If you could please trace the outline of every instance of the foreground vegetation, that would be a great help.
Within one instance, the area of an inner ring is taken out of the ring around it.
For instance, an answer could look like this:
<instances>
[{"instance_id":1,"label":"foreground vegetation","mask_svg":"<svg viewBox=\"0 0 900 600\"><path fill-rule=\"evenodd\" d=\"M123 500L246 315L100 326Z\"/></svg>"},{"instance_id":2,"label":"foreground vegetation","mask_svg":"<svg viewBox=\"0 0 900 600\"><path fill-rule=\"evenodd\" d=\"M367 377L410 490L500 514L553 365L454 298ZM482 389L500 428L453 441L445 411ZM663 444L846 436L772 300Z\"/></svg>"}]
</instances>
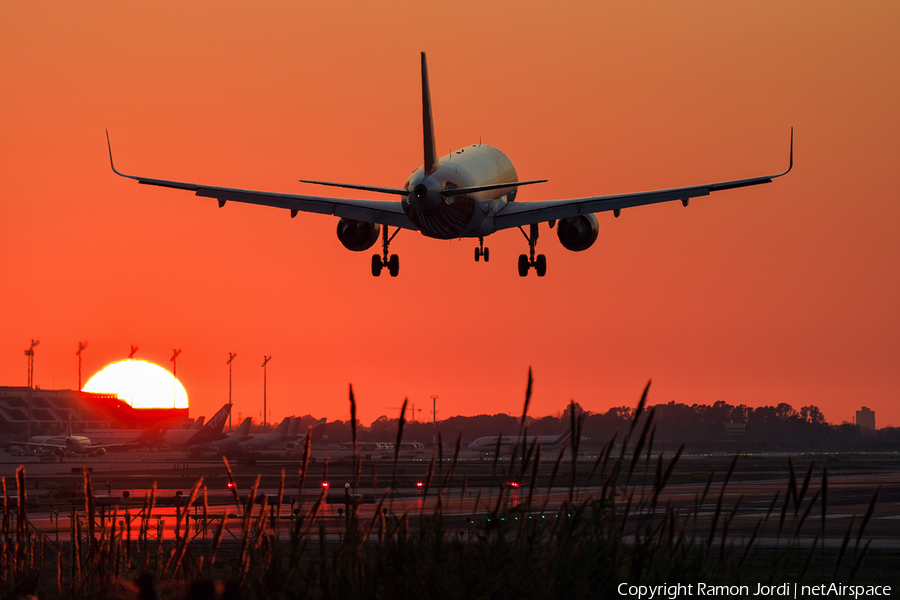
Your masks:
<instances>
[{"instance_id":1,"label":"foreground vegetation","mask_svg":"<svg viewBox=\"0 0 900 600\"><path fill-rule=\"evenodd\" d=\"M5 480L0 565L2 598L156 598L224 599L337 598L616 598L619 583L652 585L664 583L773 584L802 580L845 583L887 579L864 537L876 506L877 491L861 519L852 519L839 547L826 549L820 541L827 523L828 469L814 482L812 464L804 477L795 476L793 462L785 489L777 494L750 534L735 535L731 526L742 502L725 496L738 459L735 455L723 480L714 483L711 472L701 494L681 504L662 498L681 457L681 449L668 459L653 453L656 423L653 408L642 419L649 383L628 428L609 439L593 462L576 461L584 418L571 409L572 447L550 459L549 482L539 442L514 447L511 460L501 460L500 448L494 453L492 493L479 496L470 518L448 513L449 498L460 486L457 470L461 437L451 459L436 449L423 482L424 509L396 511L391 507L397 485L390 485L364 517L352 496L339 520L323 517L327 492L305 501L286 504L284 473L275 495L259 495L259 478L243 500L232 485L234 518L228 521L207 502L207 491L200 478L179 508L174 541L162 540L155 489L146 496L141 509L123 517L115 506L109 519L95 494L89 472L84 474L84 505L72 508L71 542L59 542L34 528L29 518L24 468L17 472L14 492ZM305 490L310 454L308 438L295 485ZM392 483L398 479L397 463L406 420L401 416L396 437ZM552 504L539 487L561 489L565 498ZM530 376L520 428L523 441L531 391ZM362 463L354 450L351 476L357 486ZM777 531L777 542L761 543L761 531ZM355 400L351 389L351 423L355 423ZM517 482L515 503L511 498L510 480ZM202 517L191 526L188 515L193 511ZM230 483L235 481L226 460L225 467Z\"/></svg>"}]
</instances>

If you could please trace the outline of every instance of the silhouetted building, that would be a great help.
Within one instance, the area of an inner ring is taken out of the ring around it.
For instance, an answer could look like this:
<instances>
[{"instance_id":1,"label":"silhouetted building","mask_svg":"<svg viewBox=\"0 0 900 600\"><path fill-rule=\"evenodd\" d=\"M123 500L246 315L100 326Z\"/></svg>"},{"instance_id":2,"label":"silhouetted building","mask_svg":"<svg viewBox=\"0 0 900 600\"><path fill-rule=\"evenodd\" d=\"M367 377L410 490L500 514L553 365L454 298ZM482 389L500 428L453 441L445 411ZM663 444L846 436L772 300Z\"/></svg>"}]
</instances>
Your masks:
<instances>
[{"instance_id":1,"label":"silhouetted building","mask_svg":"<svg viewBox=\"0 0 900 600\"><path fill-rule=\"evenodd\" d=\"M156 424L163 424L169 427L183 427L190 423L187 409L136 409L113 394L100 394L70 390L56 390L30 389L26 387L0 387L0 435L7 437L24 437L27 430L32 435L58 435L64 432L70 418L75 432L85 429L144 429Z\"/></svg>"},{"instance_id":2,"label":"silhouetted building","mask_svg":"<svg viewBox=\"0 0 900 600\"><path fill-rule=\"evenodd\" d=\"M860 427L867 429L876 430L875 419L875 412L864 406L858 411L856 411L856 424Z\"/></svg>"},{"instance_id":3,"label":"silhouetted building","mask_svg":"<svg viewBox=\"0 0 900 600\"><path fill-rule=\"evenodd\" d=\"M729 422L724 424L724 432L726 436L742 436L746 434L746 423L740 422L741 423Z\"/></svg>"}]
</instances>

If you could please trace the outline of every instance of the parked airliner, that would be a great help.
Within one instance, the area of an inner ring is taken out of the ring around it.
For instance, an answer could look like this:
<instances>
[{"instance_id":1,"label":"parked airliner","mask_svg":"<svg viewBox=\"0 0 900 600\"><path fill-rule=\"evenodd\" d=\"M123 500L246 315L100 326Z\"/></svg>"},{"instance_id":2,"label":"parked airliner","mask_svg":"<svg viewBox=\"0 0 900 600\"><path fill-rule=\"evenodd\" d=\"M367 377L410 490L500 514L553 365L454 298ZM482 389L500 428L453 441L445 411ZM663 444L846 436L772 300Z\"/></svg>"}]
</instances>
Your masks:
<instances>
[{"instance_id":1,"label":"parked airliner","mask_svg":"<svg viewBox=\"0 0 900 600\"><path fill-rule=\"evenodd\" d=\"M247 442L248 440L252 440L254 436L250 436L249 432L252 422L251 417L247 417L243 421L233 432L227 433L223 439L220 439L210 444L221 452L227 451Z\"/></svg>"},{"instance_id":2,"label":"parked airliner","mask_svg":"<svg viewBox=\"0 0 900 600\"><path fill-rule=\"evenodd\" d=\"M231 405L226 403L213 416L210 420L195 430L196 422L188 429L169 429L164 434L164 443L171 448L175 449L206 445L226 438L227 434L223 433L224 426L230 413Z\"/></svg>"},{"instance_id":3,"label":"parked airliner","mask_svg":"<svg viewBox=\"0 0 900 600\"><path fill-rule=\"evenodd\" d=\"M153 426L136 436L132 433L127 440L116 443L95 443L88 435L72 433L71 418L68 422L65 434L57 436L32 436L27 442L10 442L9 447L26 448L31 450L48 451L61 455L68 453L97 457L111 451L138 449L157 444L161 441L161 430L159 426Z\"/></svg>"},{"instance_id":4,"label":"parked airliner","mask_svg":"<svg viewBox=\"0 0 900 600\"><path fill-rule=\"evenodd\" d=\"M260 450L272 447L279 447L283 450L287 441L294 439L288 435L293 417L285 417L274 431L265 433L257 433L252 436L248 436L241 444L241 449L247 449Z\"/></svg>"},{"instance_id":5,"label":"parked airliner","mask_svg":"<svg viewBox=\"0 0 900 600\"><path fill-rule=\"evenodd\" d=\"M496 449L499 443L502 449L507 449L523 442L522 436L514 436L486 436L478 438L468 445L468 448L485 451ZM557 435L525 436L524 443L527 447L536 442L540 443L543 449L559 447L571 439L572 435L571 427L568 427L563 434ZM587 441L589 438L582 437L581 441Z\"/></svg>"},{"instance_id":6,"label":"parked airliner","mask_svg":"<svg viewBox=\"0 0 900 600\"><path fill-rule=\"evenodd\" d=\"M293 219L300 211L338 216L337 233L339 241L349 250L359 252L367 251L381 238L381 253L372 255L371 272L378 277L386 267L393 278L399 274L399 256L389 253L389 244L401 229L416 231L427 237L438 239L477 238L479 243L474 253L475 261L490 259L489 249L484 246L484 237L501 230L519 228L528 243L529 253L518 256L518 273L524 278L532 267L540 278L545 275L547 266L545 254L536 254L539 223L547 223L556 233L563 247L576 252L587 250L598 239L599 225L596 213L612 211L617 218L622 209L669 201L681 201L685 207L691 198L708 195L712 192L767 183L790 172L793 162L793 131L789 167L784 173L694 186L635 193L554 200L515 202L519 187L545 182L541 180L519 181L517 172L510 159L500 149L484 144L472 144L441 157L437 157L426 57L423 51L421 57L424 162L398 188L307 180L300 182L400 196L400 200L388 201L351 199L228 188L123 174L115 168L108 138L111 168L116 174L145 184L192 191L198 196L216 199L220 208L230 201L287 209Z\"/></svg>"}]
</instances>

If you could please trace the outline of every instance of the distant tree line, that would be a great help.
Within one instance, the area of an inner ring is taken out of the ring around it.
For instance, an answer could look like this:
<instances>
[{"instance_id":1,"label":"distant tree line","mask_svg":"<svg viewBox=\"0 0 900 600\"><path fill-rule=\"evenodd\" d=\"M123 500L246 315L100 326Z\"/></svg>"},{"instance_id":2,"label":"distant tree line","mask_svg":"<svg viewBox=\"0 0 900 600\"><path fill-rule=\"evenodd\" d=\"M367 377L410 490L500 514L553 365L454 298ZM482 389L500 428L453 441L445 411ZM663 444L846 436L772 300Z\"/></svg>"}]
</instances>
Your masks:
<instances>
[{"instance_id":1,"label":"distant tree line","mask_svg":"<svg viewBox=\"0 0 900 600\"><path fill-rule=\"evenodd\" d=\"M651 409L655 411L655 429L654 448L673 450L684 442L687 451L725 450L756 451L798 451L807 452L896 450L900 441L900 429L891 427L872 431L847 423L837 425L829 424L821 410L812 404L796 410L787 403L756 408L719 401L711 405L670 402L647 407L639 419L639 426ZM440 440L452 447L461 434L464 447L478 437L500 435L517 435L520 430L520 416L501 414L452 417L435 423L420 421L405 422L404 440L431 444L440 436ZM630 427L635 408L626 406L613 407L604 413L585 412L578 403L574 403L558 416L527 417L527 435L557 435L563 433L572 421L570 410L583 417L582 437L591 438L581 444L585 450L602 446L618 431L623 433ZM379 416L369 427L358 424L358 441L363 442L395 442L400 417ZM346 443L352 440L350 421L329 421L326 427L327 443ZM302 422L301 432L314 423L315 418L307 414Z\"/></svg>"}]
</instances>

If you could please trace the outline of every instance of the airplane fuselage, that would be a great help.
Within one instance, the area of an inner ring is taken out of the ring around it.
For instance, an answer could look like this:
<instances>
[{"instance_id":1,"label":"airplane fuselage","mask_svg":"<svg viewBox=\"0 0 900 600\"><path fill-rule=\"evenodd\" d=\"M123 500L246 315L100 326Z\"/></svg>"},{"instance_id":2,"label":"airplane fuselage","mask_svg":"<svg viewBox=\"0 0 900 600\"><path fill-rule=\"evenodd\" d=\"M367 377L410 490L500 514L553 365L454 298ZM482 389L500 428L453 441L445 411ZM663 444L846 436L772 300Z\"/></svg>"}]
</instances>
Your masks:
<instances>
[{"instance_id":1,"label":"airplane fuselage","mask_svg":"<svg viewBox=\"0 0 900 600\"><path fill-rule=\"evenodd\" d=\"M405 214L425 236L438 239L448 239L485 236L494 232L493 215L508 203L514 201L518 189L514 186L453 196L445 196L441 193L446 189L482 186L503 183L514 183L518 181L517 173L510 159L500 149L487 145L471 145L441 157L433 170L427 174L422 166L412 173L403 186L411 193L402 200L402 207Z\"/></svg>"},{"instance_id":2,"label":"airplane fuselage","mask_svg":"<svg viewBox=\"0 0 900 600\"><path fill-rule=\"evenodd\" d=\"M503 450L523 443L527 446L532 444L538 442L545 448L554 447L560 445L570 437L567 433L561 436L556 435L526 436L524 439L520 436L488 436L478 438L468 445L468 449L487 450L497 448L498 442Z\"/></svg>"},{"instance_id":3,"label":"airplane fuselage","mask_svg":"<svg viewBox=\"0 0 900 600\"><path fill-rule=\"evenodd\" d=\"M64 450L76 454L83 454L95 452L97 449L92 448L92 441L87 436L79 435L70 435L66 436L32 436L27 442L35 445L44 445L44 448L53 449L60 451Z\"/></svg>"}]
</instances>

